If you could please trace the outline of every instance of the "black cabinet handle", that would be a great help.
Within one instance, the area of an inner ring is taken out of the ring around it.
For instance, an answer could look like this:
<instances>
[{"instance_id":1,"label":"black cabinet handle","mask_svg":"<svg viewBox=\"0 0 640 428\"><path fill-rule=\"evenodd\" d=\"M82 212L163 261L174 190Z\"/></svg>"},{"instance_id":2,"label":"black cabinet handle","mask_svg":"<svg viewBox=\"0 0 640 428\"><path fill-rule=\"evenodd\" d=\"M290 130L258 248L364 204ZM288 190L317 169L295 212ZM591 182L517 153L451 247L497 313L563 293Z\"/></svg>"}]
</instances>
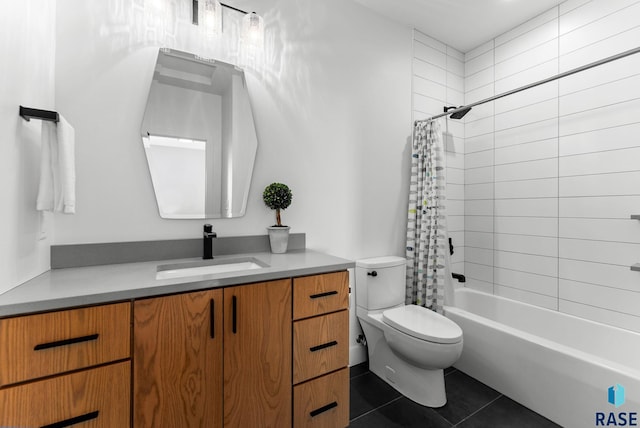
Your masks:
<instances>
[{"instance_id":1,"label":"black cabinet handle","mask_svg":"<svg viewBox=\"0 0 640 428\"><path fill-rule=\"evenodd\" d=\"M335 340L324 344L319 345L309 348L311 352L315 352L324 349L334 346L335 346L339 343Z\"/></svg>"},{"instance_id":2,"label":"black cabinet handle","mask_svg":"<svg viewBox=\"0 0 640 428\"><path fill-rule=\"evenodd\" d=\"M338 406L338 403L334 401L334 402L328 404L324 406L310 412L310 416L313 417L325 412Z\"/></svg>"},{"instance_id":3,"label":"black cabinet handle","mask_svg":"<svg viewBox=\"0 0 640 428\"><path fill-rule=\"evenodd\" d=\"M378 274L377 271L373 270L375 271L369 272L367 274L368 276L377 277Z\"/></svg>"},{"instance_id":4,"label":"black cabinet handle","mask_svg":"<svg viewBox=\"0 0 640 428\"><path fill-rule=\"evenodd\" d=\"M236 296L232 296L232 331L234 334L237 333L237 298Z\"/></svg>"},{"instance_id":5,"label":"black cabinet handle","mask_svg":"<svg viewBox=\"0 0 640 428\"><path fill-rule=\"evenodd\" d=\"M73 344L85 342L89 341L98 340L99 334L90 335L74 338L57 341L45 343L36 345L34 348L35 351L70 345Z\"/></svg>"},{"instance_id":6,"label":"black cabinet handle","mask_svg":"<svg viewBox=\"0 0 640 428\"><path fill-rule=\"evenodd\" d=\"M210 299L210 335L211 339L215 339L215 303L214 299Z\"/></svg>"},{"instance_id":7,"label":"black cabinet handle","mask_svg":"<svg viewBox=\"0 0 640 428\"><path fill-rule=\"evenodd\" d=\"M315 299L329 296L338 294L338 291L334 291L336 290L312 295L308 296L312 299Z\"/></svg>"},{"instance_id":8,"label":"black cabinet handle","mask_svg":"<svg viewBox=\"0 0 640 428\"><path fill-rule=\"evenodd\" d=\"M94 419L98 417L100 411L96 411L89 413L62 421L42 426L41 428L62 428L67 427Z\"/></svg>"}]
</instances>

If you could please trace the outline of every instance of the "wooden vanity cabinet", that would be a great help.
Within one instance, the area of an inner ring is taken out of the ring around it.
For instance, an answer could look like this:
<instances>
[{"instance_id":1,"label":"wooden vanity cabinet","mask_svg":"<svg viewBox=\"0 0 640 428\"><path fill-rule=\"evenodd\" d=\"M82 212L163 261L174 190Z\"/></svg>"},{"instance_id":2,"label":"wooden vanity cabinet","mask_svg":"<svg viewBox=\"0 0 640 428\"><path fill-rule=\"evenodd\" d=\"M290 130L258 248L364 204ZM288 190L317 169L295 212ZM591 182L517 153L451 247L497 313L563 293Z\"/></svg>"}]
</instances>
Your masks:
<instances>
[{"instance_id":1,"label":"wooden vanity cabinet","mask_svg":"<svg viewBox=\"0 0 640 428\"><path fill-rule=\"evenodd\" d=\"M212 427L236 428L257 427L318 427L337 428L347 426L349 410L348 347L348 275L345 271L134 300L130 302L94 306L0 319L0 426L58 427L79 425L90 428L134 427L139 428Z\"/></svg>"},{"instance_id":2,"label":"wooden vanity cabinet","mask_svg":"<svg viewBox=\"0 0 640 428\"><path fill-rule=\"evenodd\" d=\"M285 279L213 290L138 300L134 303L134 388L133 409L135 427L289 427L291 421L291 279Z\"/></svg>"},{"instance_id":3,"label":"wooden vanity cabinet","mask_svg":"<svg viewBox=\"0 0 640 428\"><path fill-rule=\"evenodd\" d=\"M87 427L127 427L130 423L130 303L120 303L0 319L0 426L49 427L60 427L83 423Z\"/></svg>"},{"instance_id":4,"label":"wooden vanity cabinet","mask_svg":"<svg viewBox=\"0 0 640 428\"><path fill-rule=\"evenodd\" d=\"M294 428L312 427L317 428L341 428L349 425L349 360L348 271L294 278L293 283L294 294L293 353L293 362Z\"/></svg>"}]
</instances>

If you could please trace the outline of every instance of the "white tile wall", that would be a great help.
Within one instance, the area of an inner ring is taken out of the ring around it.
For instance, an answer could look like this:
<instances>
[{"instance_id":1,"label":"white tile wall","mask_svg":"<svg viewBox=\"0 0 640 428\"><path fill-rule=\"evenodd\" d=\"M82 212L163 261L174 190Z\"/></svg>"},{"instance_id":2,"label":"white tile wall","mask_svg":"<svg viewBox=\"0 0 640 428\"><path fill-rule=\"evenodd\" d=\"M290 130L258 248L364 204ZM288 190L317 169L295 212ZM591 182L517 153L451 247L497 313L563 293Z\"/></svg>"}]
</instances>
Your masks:
<instances>
[{"instance_id":1,"label":"white tile wall","mask_svg":"<svg viewBox=\"0 0 640 428\"><path fill-rule=\"evenodd\" d=\"M499 182L503 181L526 180L546 178L552 178L557 176L558 167L558 163L557 159L543 159L525 162L521 162L498 165L495 166L495 174L494 172L495 181Z\"/></svg>"},{"instance_id":2,"label":"white tile wall","mask_svg":"<svg viewBox=\"0 0 640 428\"><path fill-rule=\"evenodd\" d=\"M472 288L640 332L640 273L631 271L629 266L640 262L640 221L630 219L630 214L640 214L640 58L638 54L544 85L500 99L471 111L465 121L464 209L465 247L464 266ZM470 103L636 47L640 38L640 0L569 0L464 55L465 102Z\"/></svg>"},{"instance_id":3,"label":"white tile wall","mask_svg":"<svg viewBox=\"0 0 640 428\"><path fill-rule=\"evenodd\" d=\"M465 261L473 263L485 265L490 266L493 264L493 251L488 249L470 247L465 248Z\"/></svg>"},{"instance_id":4,"label":"white tile wall","mask_svg":"<svg viewBox=\"0 0 640 428\"><path fill-rule=\"evenodd\" d=\"M505 199L495 200L495 209L494 214L497 216L521 216L544 217L556 217L558 210L558 198L530 198L528 199Z\"/></svg>"},{"instance_id":5,"label":"white tile wall","mask_svg":"<svg viewBox=\"0 0 640 428\"><path fill-rule=\"evenodd\" d=\"M495 198L498 199L525 198L543 198L556 197L558 192L558 178L547 178L543 179L539 179L515 181L494 182Z\"/></svg>"},{"instance_id":6,"label":"white tile wall","mask_svg":"<svg viewBox=\"0 0 640 428\"><path fill-rule=\"evenodd\" d=\"M521 301L530 304L554 310L557 309L557 304L558 300L557 298L523 290L499 285L494 285L495 294L503 297Z\"/></svg>"},{"instance_id":7,"label":"white tile wall","mask_svg":"<svg viewBox=\"0 0 640 428\"><path fill-rule=\"evenodd\" d=\"M559 278L581 282L607 286L611 284L611 279L616 278L615 284L617 288L633 291L638 291L638 280L636 272L632 271L626 266L622 266L575 260L564 259L559 268Z\"/></svg>"},{"instance_id":8,"label":"white tile wall","mask_svg":"<svg viewBox=\"0 0 640 428\"><path fill-rule=\"evenodd\" d=\"M497 131L494 136L495 140L495 147L498 148L518 144L548 139L557 138L558 134L558 118L553 118L545 121L531 123L520 127Z\"/></svg>"},{"instance_id":9,"label":"white tile wall","mask_svg":"<svg viewBox=\"0 0 640 428\"><path fill-rule=\"evenodd\" d=\"M635 209L640 214L640 196L594 196L592 197L569 197L560 199L559 213L559 217L576 218L622 219L630 219L630 209Z\"/></svg>"},{"instance_id":10,"label":"white tile wall","mask_svg":"<svg viewBox=\"0 0 640 428\"><path fill-rule=\"evenodd\" d=\"M495 38L495 43L496 47L504 44L514 39L547 23L547 22L557 20L558 16L558 12L557 8L554 8L541 14L511 30Z\"/></svg>"},{"instance_id":11,"label":"white tile wall","mask_svg":"<svg viewBox=\"0 0 640 428\"><path fill-rule=\"evenodd\" d=\"M579 176L571 177L561 177L559 180L559 197L589 196L640 195L640 188L637 183L640 183L640 171ZM637 211L639 208L631 207L627 207L631 210Z\"/></svg>"},{"instance_id":12,"label":"white tile wall","mask_svg":"<svg viewBox=\"0 0 640 428\"><path fill-rule=\"evenodd\" d=\"M494 219L494 232L502 234L515 234L541 236L556 237L558 230L558 218L554 217L504 217L496 216Z\"/></svg>"},{"instance_id":13,"label":"white tile wall","mask_svg":"<svg viewBox=\"0 0 640 428\"><path fill-rule=\"evenodd\" d=\"M558 139L551 139L543 140L495 149L495 163L496 165L537 160L552 158L556 158L558 155Z\"/></svg>"},{"instance_id":14,"label":"white tile wall","mask_svg":"<svg viewBox=\"0 0 640 428\"><path fill-rule=\"evenodd\" d=\"M588 153L600 152L604 151L637 147L640 133L640 122L630 124L583 133L564 136L560 138L559 145L559 156L567 156Z\"/></svg>"},{"instance_id":15,"label":"white tile wall","mask_svg":"<svg viewBox=\"0 0 640 428\"><path fill-rule=\"evenodd\" d=\"M476 232L485 232L492 233L494 223L493 216L485 216L475 215L473 216L465 216L464 225L465 229L469 231Z\"/></svg>"},{"instance_id":16,"label":"white tile wall","mask_svg":"<svg viewBox=\"0 0 640 428\"><path fill-rule=\"evenodd\" d=\"M494 280L495 284L530 292L555 297L558 295L558 278L556 277L535 274L514 270L499 268L494 268Z\"/></svg>"},{"instance_id":17,"label":"white tile wall","mask_svg":"<svg viewBox=\"0 0 640 428\"><path fill-rule=\"evenodd\" d=\"M494 265L497 267L519 271L539 274L554 277L558 277L558 266L557 259L553 257L495 250L493 257Z\"/></svg>"},{"instance_id":18,"label":"white tile wall","mask_svg":"<svg viewBox=\"0 0 640 428\"><path fill-rule=\"evenodd\" d=\"M515 252L523 254L536 255L551 257L558 257L558 239L553 237L535 236L530 235L500 234L495 234L494 244L497 251L502 251Z\"/></svg>"}]
</instances>

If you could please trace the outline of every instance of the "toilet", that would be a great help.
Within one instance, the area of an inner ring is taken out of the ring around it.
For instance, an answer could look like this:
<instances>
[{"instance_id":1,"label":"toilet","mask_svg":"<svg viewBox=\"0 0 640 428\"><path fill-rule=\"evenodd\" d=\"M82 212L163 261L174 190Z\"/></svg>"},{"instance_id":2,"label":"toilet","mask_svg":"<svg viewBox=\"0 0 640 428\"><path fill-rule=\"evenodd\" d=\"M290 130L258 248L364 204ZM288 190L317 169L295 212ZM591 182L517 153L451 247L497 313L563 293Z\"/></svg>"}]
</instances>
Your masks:
<instances>
[{"instance_id":1,"label":"toilet","mask_svg":"<svg viewBox=\"0 0 640 428\"><path fill-rule=\"evenodd\" d=\"M429 309L415 305L405 305L406 258L387 256L360 260L356 261L356 312L364 333L368 349L369 365L370 370L409 399L427 407L440 407L447 404L443 370L456 362L461 355L463 344L463 336L461 328L451 320Z\"/></svg>"}]
</instances>

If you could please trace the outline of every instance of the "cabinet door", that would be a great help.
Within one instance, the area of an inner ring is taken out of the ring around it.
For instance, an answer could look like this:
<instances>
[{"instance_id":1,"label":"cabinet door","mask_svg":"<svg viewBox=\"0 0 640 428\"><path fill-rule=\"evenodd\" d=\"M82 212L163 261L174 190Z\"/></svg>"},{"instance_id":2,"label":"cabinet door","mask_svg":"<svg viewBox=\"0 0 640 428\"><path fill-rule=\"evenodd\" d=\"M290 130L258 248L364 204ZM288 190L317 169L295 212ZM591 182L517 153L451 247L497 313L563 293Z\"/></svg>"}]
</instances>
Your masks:
<instances>
[{"instance_id":1,"label":"cabinet door","mask_svg":"<svg viewBox=\"0 0 640 428\"><path fill-rule=\"evenodd\" d=\"M134 304L134 395L133 410L135 427L222 427L222 290L210 290L149 299L137 300Z\"/></svg>"},{"instance_id":2,"label":"cabinet door","mask_svg":"<svg viewBox=\"0 0 640 428\"><path fill-rule=\"evenodd\" d=\"M291 279L259 283L224 289L225 310L224 315L225 340L224 346L224 428L269 427L287 428L291 426L292 413L291 370L291 324L292 316L291 293Z\"/></svg>"}]
</instances>

